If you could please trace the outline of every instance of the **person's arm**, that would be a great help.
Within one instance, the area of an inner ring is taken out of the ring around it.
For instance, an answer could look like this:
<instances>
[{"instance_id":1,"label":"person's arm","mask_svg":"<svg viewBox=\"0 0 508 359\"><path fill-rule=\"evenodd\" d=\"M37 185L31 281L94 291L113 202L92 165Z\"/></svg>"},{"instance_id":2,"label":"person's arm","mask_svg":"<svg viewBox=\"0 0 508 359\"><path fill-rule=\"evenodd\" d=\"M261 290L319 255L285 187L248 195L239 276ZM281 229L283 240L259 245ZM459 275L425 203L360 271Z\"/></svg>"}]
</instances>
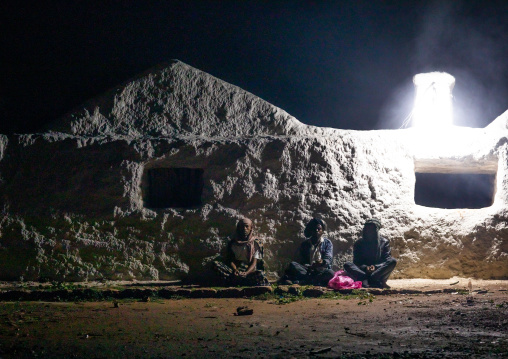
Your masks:
<instances>
[{"instance_id":1,"label":"person's arm","mask_svg":"<svg viewBox=\"0 0 508 359\"><path fill-rule=\"evenodd\" d=\"M391 257L391 250L389 242L385 239L382 244L380 250L381 250L380 259L380 263L377 263L375 266L377 270L382 264L383 264L388 261Z\"/></svg>"},{"instance_id":2,"label":"person's arm","mask_svg":"<svg viewBox=\"0 0 508 359\"><path fill-rule=\"evenodd\" d=\"M235 275L239 275L240 272L238 270L234 261L231 261L229 264L230 266L233 270L233 274Z\"/></svg>"},{"instance_id":3,"label":"person's arm","mask_svg":"<svg viewBox=\"0 0 508 359\"><path fill-rule=\"evenodd\" d=\"M311 253L309 243L305 241L301 243L299 250L300 258L299 263L303 265L311 265Z\"/></svg>"},{"instance_id":4,"label":"person's arm","mask_svg":"<svg viewBox=\"0 0 508 359\"><path fill-rule=\"evenodd\" d=\"M332 262L333 258L333 245L330 240L327 239L325 243L325 248L324 252L322 256L323 266L330 267L331 267Z\"/></svg>"},{"instance_id":5,"label":"person's arm","mask_svg":"<svg viewBox=\"0 0 508 359\"><path fill-rule=\"evenodd\" d=\"M358 242L355 242L353 248L353 263L360 269L365 272L368 265L367 265L363 262L361 253L361 249L357 248L359 247Z\"/></svg>"},{"instance_id":6,"label":"person's arm","mask_svg":"<svg viewBox=\"0 0 508 359\"><path fill-rule=\"evenodd\" d=\"M254 257L249 265L248 269L244 272L241 274L246 276L256 270L257 262L257 258Z\"/></svg>"},{"instance_id":7,"label":"person's arm","mask_svg":"<svg viewBox=\"0 0 508 359\"><path fill-rule=\"evenodd\" d=\"M239 272L235 263L235 256L232 250L232 244L231 240L228 244L227 248L226 257L226 262L233 270L233 274L235 275L239 275Z\"/></svg>"}]
</instances>

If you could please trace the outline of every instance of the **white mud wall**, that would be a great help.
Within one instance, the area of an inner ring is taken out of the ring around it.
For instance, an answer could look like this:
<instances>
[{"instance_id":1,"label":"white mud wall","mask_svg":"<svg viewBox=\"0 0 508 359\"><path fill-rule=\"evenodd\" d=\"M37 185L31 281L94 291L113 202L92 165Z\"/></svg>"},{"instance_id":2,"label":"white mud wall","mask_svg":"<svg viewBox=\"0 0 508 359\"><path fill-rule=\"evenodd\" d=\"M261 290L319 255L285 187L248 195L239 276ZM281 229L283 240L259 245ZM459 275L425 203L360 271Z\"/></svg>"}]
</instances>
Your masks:
<instances>
[{"instance_id":1,"label":"white mud wall","mask_svg":"<svg viewBox=\"0 0 508 359\"><path fill-rule=\"evenodd\" d=\"M306 126L283 111L249 93L180 62L174 62L151 71L94 100L57 122L46 133L0 137L0 197L2 208L0 227L0 280L173 279L185 276L201 277L205 268L225 246L238 218L245 216L251 218L264 248L267 265L272 277L280 274L302 241L304 224L314 216L321 216L328 224L327 235L334 244L336 270L351 256L351 248L367 218L375 216L383 223L382 234L391 241L393 255L399 260L394 277L446 278L455 275L483 278L506 278L508 274L508 239L507 219L508 187L507 114L503 115L485 129L456 129L438 134L417 133L414 129L391 131L349 131ZM447 173L496 173L496 194L492 206L480 209L443 209L418 206L414 202L415 171ZM203 205L192 208L151 209L146 206L147 169L169 167L200 168L204 170Z\"/></svg>"}]
</instances>

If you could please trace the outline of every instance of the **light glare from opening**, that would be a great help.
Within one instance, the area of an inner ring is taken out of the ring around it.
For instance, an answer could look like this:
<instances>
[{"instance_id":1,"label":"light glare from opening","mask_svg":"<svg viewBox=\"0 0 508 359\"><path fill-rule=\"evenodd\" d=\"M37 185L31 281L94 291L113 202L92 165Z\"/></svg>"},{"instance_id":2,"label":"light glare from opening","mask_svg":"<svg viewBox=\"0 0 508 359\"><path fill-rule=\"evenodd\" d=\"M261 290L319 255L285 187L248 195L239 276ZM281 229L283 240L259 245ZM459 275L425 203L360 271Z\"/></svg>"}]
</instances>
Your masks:
<instances>
[{"instance_id":1,"label":"light glare from opening","mask_svg":"<svg viewBox=\"0 0 508 359\"><path fill-rule=\"evenodd\" d=\"M442 72L432 72L430 73L424 73L415 75L413 79L416 93L415 98L414 107L412 115L412 127L434 129L445 128L453 125L452 92L455 83L455 79L452 75Z\"/></svg>"}]
</instances>

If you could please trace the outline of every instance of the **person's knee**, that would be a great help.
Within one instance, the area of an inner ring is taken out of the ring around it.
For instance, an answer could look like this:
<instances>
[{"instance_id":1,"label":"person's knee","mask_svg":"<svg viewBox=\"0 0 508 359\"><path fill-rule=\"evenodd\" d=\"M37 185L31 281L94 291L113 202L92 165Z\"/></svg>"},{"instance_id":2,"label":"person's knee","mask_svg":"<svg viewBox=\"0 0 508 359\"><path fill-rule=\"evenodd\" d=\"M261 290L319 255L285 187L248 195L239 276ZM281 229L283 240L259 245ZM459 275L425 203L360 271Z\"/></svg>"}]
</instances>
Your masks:
<instances>
[{"instance_id":1,"label":"person's knee","mask_svg":"<svg viewBox=\"0 0 508 359\"><path fill-rule=\"evenodd\" d=\"M333 278L335 274L335 273L332 269L328 269L325 273L325 277L329 280Z\"/></svg>"},{"instance_id":2,"label":"person's knee","mask_svg":"<svg viewBox=\"0 0 508 359\"><path fill-rule=\"evenodd\" d=\"M392 268L394 268L396 266L397 262L398 261L394 258L392 256L389 260L388 258L387 265L390 266Z\"/></svg>"},{"instance_id":3,"label":"person's knee","mask_svg":"<svg viewBox=\"0 0 508 359\"><path fill-rule=\"evenodd\" d=\"M330 269L329 269L322 271L319 275L315 276L311 281L311 284L321 286L327 286L329 281L334 277L335 272Z\"/></svg>"},{"instance_id":4,"label":"person's knee","mask_svg":"<svg viewBox=\"0 0 508 359\"><path fill-rule=\"evenodd\" d=\"M212 262L210 267L211 267L212 270L216 271L220 271L223 265L222 263L218 261L213 261L215 262Z\"/></svg>"},{"instance_id":5,"label":"person's knee","mask_svg":"<svg viewBox=\"0 0 508 359\"><path fill-rule=\"evenodd\" d=\"M294 262L290 262L290 263L287 268L288 268L288 271L293 272L299 267L299 264L298 263L293 261Z\"/></svg>"},{"instance_id":6,"label":"person's knee","mask_svg":"<svg viewBox=\"0 0 508 359\"><path fill-rule=\"evenodd\" d=\"M351 262L346 262L344 265L344 267L345 271L349 271L352 267L354 264Z\"/></svg>"},{"instance_id":7,"label":"person's knee","mask_svg":"<svg viewBox=\"0 0 508 359\"><path fill-rule=\"evenodd\" d=\"M298 276L301 274L302 270L302 266L298 263L293 261L294 262L290 262L285 272L285 274L291 277Z\"/></svg>"}]
</instances>

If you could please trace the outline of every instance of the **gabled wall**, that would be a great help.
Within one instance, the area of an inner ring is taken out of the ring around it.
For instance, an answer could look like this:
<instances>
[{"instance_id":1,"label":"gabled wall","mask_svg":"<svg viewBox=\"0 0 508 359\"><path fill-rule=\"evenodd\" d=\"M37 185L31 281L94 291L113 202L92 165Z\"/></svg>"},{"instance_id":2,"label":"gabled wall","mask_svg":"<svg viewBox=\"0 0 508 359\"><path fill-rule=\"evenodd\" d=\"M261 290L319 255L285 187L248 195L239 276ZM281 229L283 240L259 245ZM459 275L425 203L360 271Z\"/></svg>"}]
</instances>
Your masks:
<instances>
[{"instance_id":1,"label":"gabled wall","mask_svg":"<svg viewBox=\"0 0 508 359\"><path fill-rule=\"evenodd\" d=\"M358 132L306 126L283 111L242 90L179 62L173 62L110 92L60 121L48 133L2 138L0 170L3 216L0 225L0 279L34 279L77 280L105 278L112 279L171 279L187 275L202 277L204 268L226 244L238 218L245 216L254 220L256 230L265 248L265 259L272 274L281 273L302 240L304 224L314 216L321 216L328 224L328 236L333 242L337 269L347 259L366 219L373 216L380 218L383 224L382 234L391 241L394 256L399 260L394 276L442 278L457 275L487 278L504 278L508 277L507 176L506 113L485 129L464 129L459 131L452 146L441 148L442 141L411 130ZM421 207L414 204L415 171L448 171L456 172L466 168L471 172L497 171L497 190L494 204L488 208L451 210ZM203 205L192 208L151 209L146 204L147 169L181 167L203 169Z\"/></svg>"}]
</instances>

